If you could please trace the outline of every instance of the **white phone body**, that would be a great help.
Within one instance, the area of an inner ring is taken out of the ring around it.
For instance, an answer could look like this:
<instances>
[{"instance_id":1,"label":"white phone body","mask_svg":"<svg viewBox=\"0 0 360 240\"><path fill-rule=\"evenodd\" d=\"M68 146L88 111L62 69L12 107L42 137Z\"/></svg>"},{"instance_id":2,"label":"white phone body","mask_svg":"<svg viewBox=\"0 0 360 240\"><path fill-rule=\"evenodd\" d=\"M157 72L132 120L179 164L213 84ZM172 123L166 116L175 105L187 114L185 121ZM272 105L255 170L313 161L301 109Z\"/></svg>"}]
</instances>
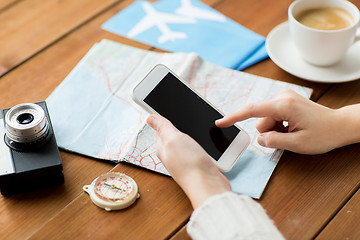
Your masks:
<instances>
[{"instance_id":1,"label":"white phone body","mask_svg":"<svg viewBox=\"0 0 360 240\"><path fill-rule=\"evenodd\" d=\"M249 144L250 142L250 136L243 130L235 125L228 128L219 128L215 126L215 120L220 118L224 115L198 93L189 86L189 84L182 80L174 73L164 65L157 65L134 87L132 96L134 101L144 108L147 112L159 114L171 121L178 130L184 132L195 139L205 150L221 171L225 172L230 171Z\"/></svg>"}]
</instances>

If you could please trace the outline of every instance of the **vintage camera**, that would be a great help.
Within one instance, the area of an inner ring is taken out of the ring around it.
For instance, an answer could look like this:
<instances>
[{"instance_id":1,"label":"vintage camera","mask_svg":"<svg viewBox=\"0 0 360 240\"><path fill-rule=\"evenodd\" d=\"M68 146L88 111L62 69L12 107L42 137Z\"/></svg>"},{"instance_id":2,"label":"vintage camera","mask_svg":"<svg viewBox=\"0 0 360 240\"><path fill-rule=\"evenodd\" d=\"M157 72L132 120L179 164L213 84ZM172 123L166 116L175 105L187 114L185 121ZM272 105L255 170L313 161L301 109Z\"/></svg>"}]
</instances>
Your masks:
<instances>
[{"instance_id":1,"label":"vintage camera","mask_svg":"<svg viewBox=\"0 0 360 240\"><path fill-rule=\"evenodd\" d=\"M62 170L62 163L45 101L37 103L26 103L17 105L9 109L0 109L0 188L1 194L6 195L27 191L59 184L64 182L64 178Z\"/></svg>"}]
</instances>

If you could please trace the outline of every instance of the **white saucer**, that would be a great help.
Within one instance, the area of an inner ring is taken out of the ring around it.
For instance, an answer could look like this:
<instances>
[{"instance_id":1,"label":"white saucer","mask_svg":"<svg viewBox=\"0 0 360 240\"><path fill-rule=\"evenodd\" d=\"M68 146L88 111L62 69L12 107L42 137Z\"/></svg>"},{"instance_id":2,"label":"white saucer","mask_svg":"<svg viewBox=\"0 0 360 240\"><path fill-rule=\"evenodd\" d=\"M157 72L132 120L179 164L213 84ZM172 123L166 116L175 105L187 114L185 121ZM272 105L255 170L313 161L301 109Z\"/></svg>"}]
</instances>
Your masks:
<instances>
[{"instance_id":1,"label":"white saucer","mask_svg":"<svg viewBox=\"0 0 360 240\"><path fill-rule=\"evenodd\" d=\"M294 44L291 39L290 35L288 22L284 22L273 29L266 38L266 49L273 62L281 68L289 73L301 78L312 81L328 83L334 83L343 82L360 79L360 44L359 42L350 47L344 59L334 65L326 67L321 67L312 65L304 61L299 54Z\"/></svg>"}]
</instances>

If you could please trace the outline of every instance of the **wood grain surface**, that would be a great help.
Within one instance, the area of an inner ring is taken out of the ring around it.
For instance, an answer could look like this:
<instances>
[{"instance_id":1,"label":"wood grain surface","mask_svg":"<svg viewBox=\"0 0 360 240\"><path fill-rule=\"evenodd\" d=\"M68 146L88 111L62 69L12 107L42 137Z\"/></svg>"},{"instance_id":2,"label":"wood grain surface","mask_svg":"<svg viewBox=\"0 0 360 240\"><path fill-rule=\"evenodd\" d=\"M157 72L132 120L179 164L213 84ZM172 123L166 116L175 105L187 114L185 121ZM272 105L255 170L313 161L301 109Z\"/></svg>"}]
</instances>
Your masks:
<instances>
[{"instance_id":1,"label":"wood grain surface","mask_svg":"<svg viewBox=\"0 0 360 240\"><path fill-rule=\"evenodd\" d=\"M26 1L21 1L4 11L0 13L0 76L38 52L60 39L65 35L76 29L79 26L119 1L113 0L95 0L91 1L79 0L75 1L69 0L62 1L54 0L28 0Z\"/></svg>"},{"instance_id":2,"label":"wood grain surface","mask_svg":"<svg viewBox=\"0 0 360 240\"><path fill-rule=\"evenodd\" d=\"M191 205L185 194L171 178L128 164L118 164L97 160L71 153L61 151L64 169L65 183L60 186L7 197L0 196L0 239L190 239L186 232L186 224L192 212ZM7 108L23 102L31 102L44 101L61 82L95 43L105 38L147 50L163 51L141 43L102 30L100 25L133 2L133 0L97 0L93 1L47 0L2 0L0 6L0 108ZM262 197L259 201L286 239L360 239L360 231L358 223L360 211L360 145L356 144L331 151L325 154L311 156L285 152L276 168ZM279 0L275 2L270 0L204 0L204 2L244 26L260 34L265 36L277 25L287 20L287 9L292 0ZM107 212L92 204L87 194L82 190L82 186L88 184L99 175L108 171L121 171L133 177L137 182L141 196L134 205L124 211ZM359 80L346 83L327 84L305 81L289 74L275 65L269 58L245 70L246 72L278 80L297 84L312 88L314 92L311 99L330 108L339 108L346 105L360 102L360 84ZM354 4L360 7L360 0L352 0Z\"/></svg>"},{"instance_id":3,"label":"wood grain surface","mask_svg":"<svg viewBox=\"0 0 360 240\"><path fill-rule=\"evenodd\" d=\"M6 11L6 9L19 2L21 0L4 0L0 1L0 12L2 11Z\"/></svg>"}]
</instances>

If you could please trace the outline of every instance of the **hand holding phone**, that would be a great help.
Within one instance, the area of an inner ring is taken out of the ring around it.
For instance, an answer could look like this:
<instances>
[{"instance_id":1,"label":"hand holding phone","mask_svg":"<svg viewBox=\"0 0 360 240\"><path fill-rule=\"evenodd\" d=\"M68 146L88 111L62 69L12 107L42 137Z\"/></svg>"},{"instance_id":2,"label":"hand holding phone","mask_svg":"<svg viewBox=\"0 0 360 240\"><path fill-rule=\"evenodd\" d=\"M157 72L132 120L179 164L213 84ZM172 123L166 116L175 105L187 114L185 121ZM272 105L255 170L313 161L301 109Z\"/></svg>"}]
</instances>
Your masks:
<instances>
[{"instance_id":1,"label":"hand holding phone","mask_svg":"<svg viewBox=\"0 0 360 240\"><path fill-rule=\"evenodd\" d=\"M231 191L231 186L227 178L222 174L221 174L219 169L210 159L210 157L204 149L193 139L189 136L179 131L165 118L157 114L152 114L147 118L147 122L156 132L157 138L156 149L156 153L172 177L183 190L190 200L194 209L203 204L206 200L212 196L226 192Z\"/></svg>"},{"instance_id":2,"label":"hand holding phone","mask_svg":"<svg viewBox=\"0 0 360 240\"><path fill-rule=\"evenodd\" d=\"M225 172L230 170L234 165L240 156L249 144L250 139L247 133L235 125L227 128L220 128L215 125L215 120L222 118L223 114L213 106L205 99L177 76L169 69L163 65L156 65L145 77L140 83L136 85L133 91L133 100L150 113L157 113L170 120L177 129L187 134L200 144L209 155L220 170Z\"/></svg>"}]
</instances>

